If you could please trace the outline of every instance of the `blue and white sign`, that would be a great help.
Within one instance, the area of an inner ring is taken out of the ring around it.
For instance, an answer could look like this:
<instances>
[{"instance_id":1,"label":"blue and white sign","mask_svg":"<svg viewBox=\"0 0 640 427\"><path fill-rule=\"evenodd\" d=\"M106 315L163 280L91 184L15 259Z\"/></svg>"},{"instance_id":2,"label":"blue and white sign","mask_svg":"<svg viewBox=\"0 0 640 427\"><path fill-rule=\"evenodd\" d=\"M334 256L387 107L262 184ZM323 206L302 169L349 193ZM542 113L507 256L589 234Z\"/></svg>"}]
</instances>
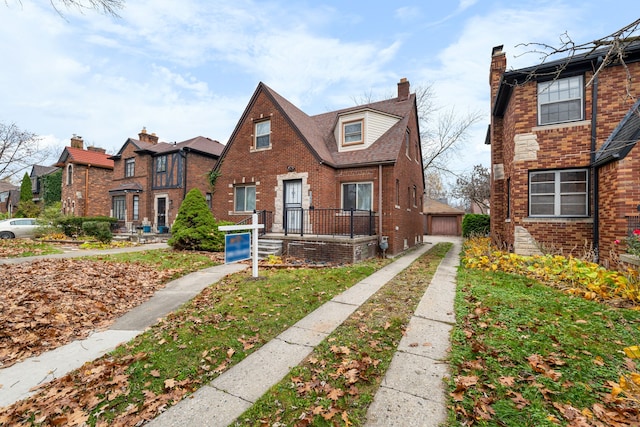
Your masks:
<instances>
[{"instance_id":1,"label":"blue and white sign","mask_svg":"<svg viewBox=\"0 0 640 427\"><path fill-rule=\"evenodd\" d=\"M250 231L245 233L229 234L225 234L225 263L232 263L249 259L251 258L251 235Z\"/></svg>"}]
</instances>

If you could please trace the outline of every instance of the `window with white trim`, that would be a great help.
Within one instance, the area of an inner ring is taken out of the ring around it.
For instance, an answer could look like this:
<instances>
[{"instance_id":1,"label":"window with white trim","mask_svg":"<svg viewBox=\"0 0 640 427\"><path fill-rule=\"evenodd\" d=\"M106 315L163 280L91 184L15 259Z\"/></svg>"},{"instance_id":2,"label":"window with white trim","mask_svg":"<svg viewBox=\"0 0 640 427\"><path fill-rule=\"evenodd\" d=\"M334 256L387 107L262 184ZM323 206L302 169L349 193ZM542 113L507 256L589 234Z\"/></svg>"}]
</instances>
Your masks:
<instances>
[{"instance_id":1,"label":"window with white trim","mask_svg":"<svg viewBox=\"0 0 640 427\"><path fill-rule=\"evenodd\" d=\"M551 81L538 83L538 119L539 125L543 125L583 120L583 80L582 76L575 76Z\"/></svg>"},{"instance_id":2,"label":"window with white trim","mask_svg":"<svg viewBox=\"0 0 640 427\"><path fill-rule=\"evenodd\" d=\"M529 172L529 208L531 217L547 217L551 216L560 217L584 217L588 215L588 169L574 169L572 170L562 170Z\"/></svg>"},{"instance_id":3,"label":"window with white trim","mask_svg":"<svg viewBox=\"0 0 640 427\"><path fill-rule=\"evenodd\" d=\"M359 183L346 183L342 184L342 210L372 210L373 206L372 202L373 198L373 184L370 182L363 182Z\"/></svg>"},{"instance_id":4,"label":"window with white trim","mask_svg":"<svg viewBox=\"0 0 640 427\"><path fill-rule=\"evenodd\" d=\"M234 212L253 212L256 208L256 189L255 185L244 185L240 186L234 186Z\"/></svg>"},{"instance_id":5,"label":"window with white trim","mask_svg":"<svg viewBox=\"0 0 640 427\"><path fill-rule=\"evenodd\" d=\"M262 149L271 147L270 138L270 120L266 120L255 123L255 140L254 144L256 149Z\"/></svg>"},{"instance_id":6,"label":"window with white trim","mask_svg":"<svg viewBox=\"0 0 640 427\"><path fill-rule=\"evenodd\" d=\"M166 172L167 168L167 156L165 155L161 155L163 156L158 156L156 159L156 172L160 173L165 172Z\"/></svg>"},{"instance_id":7,"label":"window with white trim","mask_svg":"<svg viewBox=\"0 0 640 427\"><path fill-rule=\"evenodd\" d=\"M362 128L363 130L363 121L361 120L356 121L346 122L342 124L342 140L343 145L361 144L364 142Z\"/></svg>"}]
</instances>

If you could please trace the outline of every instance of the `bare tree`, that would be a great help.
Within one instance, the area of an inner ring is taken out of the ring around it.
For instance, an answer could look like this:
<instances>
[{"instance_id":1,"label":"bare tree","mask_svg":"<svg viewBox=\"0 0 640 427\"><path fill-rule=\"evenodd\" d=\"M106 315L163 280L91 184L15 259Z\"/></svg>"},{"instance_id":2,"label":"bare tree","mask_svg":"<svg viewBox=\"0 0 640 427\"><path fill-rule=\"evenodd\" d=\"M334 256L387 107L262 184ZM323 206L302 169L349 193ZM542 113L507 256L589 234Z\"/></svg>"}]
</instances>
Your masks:
<instances>
[{"instance_id":1,"label":"bare tree","mask_svg":"<svg viewBox=\"0 0 640 427\"><path fill-rule=\"evenodd\" d=\"M431 170L425 173L425 194L426 198L434 200L438 200L444 198L446 198L447 194L442 178L441 173L436 170Z\"/></svg>"},{"instance_id":2,"label":"bare tree","mask_svg":"<svg viewBox=\"0 0 640 427\"><path fill-rule=\"evenodd\" d=\"M550 76L556 78L562 73L573 59L598 54L602 59L591 78L585 86L589 86L604 68L614 64L621 64L627 72L626 77L626 85L627 95L632 98L637 97L630 93L631 76L625 62L625 51L630 44L640 42L640 18L631 23L604 37L585 43L575 43L568 33L563 33L560 37L560 42L558 46L554 46L544 43L531 42L517 45L532 48L524 54L534 53L540 55L539 64L530 71L523 83L541 76ZM564 57L549 71L544 72L540 71L550 61L560 56Z\"/></svg>"},{"instance_id":3,"label":"bare tree","mask_svg":"<svg viewBox=\"0 0 640 427\"><path fill-rule=\"evenodd\" d=\"M34 164L40 163L46 160L50 154L49 150L40 147L40 138L35 134L19 129L15 123L7 124L0 122L0 178L4 179L13 177Z\"/></svg>"},{"instance_id":4,"label":"bare tree","mask_svg":"<svg viewBox=\"0 0 640 427\"><path fill-rule=\"evenodd\" d=\"M61 9L64 8L68 9L75 8L81 10L95 10L106 15L110 15L118 18L118 11L124 8L125 0L49 0L52 7L58 14L64 17ZM5 4L9 4L9 0L5 0ZM23 0L17 0L21 4Z\"/></svg>"},{"instance_id":5,"label":"bare tree","mask_svg":"<svg viewBox=\"0 0 640 427\"><path fill-rule=\"evenodd\" d=\"M453 172L450 166L451 159L457 155L470 136L469 132L472 126L484 118L480 112L471 112L461 116L456 112L454 107L437 115L435 122L434 127L427 126L426 129L421 131L423 154L423 165L425 173L431 170L437 170L441 172L452 174ZM429 118L421 118L421 123L429 124Z\"/></svg>"},{"instance_id":6,"label":"bare tree","mask_svg":"<svg viewBox=\"0 0 640 427\"><path fill-rule=\"evenodd\" d=\"M464 200L469 207L474 204L481 208L482 213L487 213L489 208L490 188L490 174L489 169L479 165L475 165L470 173L459 175L456 181L456 186L452 188L451 192L454 197Z\"/></svg>"}]
</instances>

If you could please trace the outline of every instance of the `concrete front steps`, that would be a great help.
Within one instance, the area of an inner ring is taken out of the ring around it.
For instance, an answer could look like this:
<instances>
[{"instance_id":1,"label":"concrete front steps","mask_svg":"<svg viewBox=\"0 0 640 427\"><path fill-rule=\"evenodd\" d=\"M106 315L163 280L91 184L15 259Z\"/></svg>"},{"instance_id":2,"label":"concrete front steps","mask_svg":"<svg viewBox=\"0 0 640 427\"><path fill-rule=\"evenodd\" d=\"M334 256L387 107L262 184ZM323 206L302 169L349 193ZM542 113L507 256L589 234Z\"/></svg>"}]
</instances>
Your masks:
<instances>
[{"instance_id":1,"label":"concrete front steps","mask_svg":"<svg viewBox=\"0 0 640 427\"><path fill-rule=\"evenodd\" d=\"M264 259L270 255L278 256L283 254L283 243L281 240L267 239L260 238L258 241L258 259Z\"/></svg>"}]
</instances>

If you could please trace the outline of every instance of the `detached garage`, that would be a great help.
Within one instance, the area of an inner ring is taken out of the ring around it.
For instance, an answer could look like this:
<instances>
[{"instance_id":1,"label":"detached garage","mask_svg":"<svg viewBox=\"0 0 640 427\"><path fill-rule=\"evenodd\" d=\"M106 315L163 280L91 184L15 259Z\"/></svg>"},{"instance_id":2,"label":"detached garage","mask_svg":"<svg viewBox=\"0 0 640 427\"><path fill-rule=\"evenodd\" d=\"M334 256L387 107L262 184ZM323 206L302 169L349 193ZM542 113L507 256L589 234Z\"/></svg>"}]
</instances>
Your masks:
<instances>
[{"instance_id":1,"label":"detached garage","mask_svg":"<svg viewBox=\"0 0 640 427\"><path fill-rule=\"evenodd\" d=\"M430 235L447 235L462 236L462 220L465 212L438 201L429 199L425 201L424 212L426 220L425 229L425 234Z\"/></svg>"}]
</instances>

